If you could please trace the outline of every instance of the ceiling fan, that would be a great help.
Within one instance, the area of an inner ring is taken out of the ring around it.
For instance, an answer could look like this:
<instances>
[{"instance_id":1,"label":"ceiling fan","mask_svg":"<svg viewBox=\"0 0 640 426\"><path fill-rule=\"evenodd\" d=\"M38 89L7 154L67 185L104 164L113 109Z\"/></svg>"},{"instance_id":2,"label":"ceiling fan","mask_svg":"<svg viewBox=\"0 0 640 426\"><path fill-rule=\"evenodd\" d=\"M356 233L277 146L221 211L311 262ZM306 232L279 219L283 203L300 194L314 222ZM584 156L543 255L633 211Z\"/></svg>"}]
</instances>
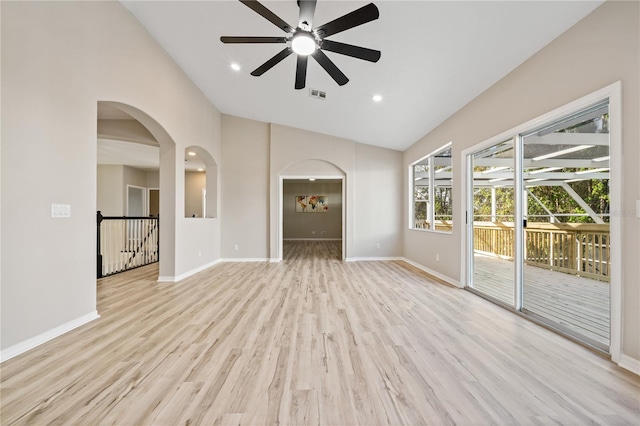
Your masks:
<instances>
[{"instance_id":1,"label":"ceiling fan","mask_svg":"<svg viewBox=\"0 0 640 426\"><path fill-rule=\"evenodd\" d=\"M377 62L381 55L380 51L352 45L326 39L330 36L377 19L380 15L377 7L371 3L332 21L314 28L313 21L316 4L316 0L298 0L299 12L298 26L294 28L256 0L239 0L244 4L285 32L289 36L277 37L251 36L223 36L219 39L224 43L271 43L288 44L285 48L256 69L251 72L251 76L260 76L293 53L297 54L297 64L295 82L295 89L305 88L308 57L312 56L340 86L346 84L349 80L345 75L327 56L323 51L324 50L372 62Z\"/></svg>"}]
</instances>

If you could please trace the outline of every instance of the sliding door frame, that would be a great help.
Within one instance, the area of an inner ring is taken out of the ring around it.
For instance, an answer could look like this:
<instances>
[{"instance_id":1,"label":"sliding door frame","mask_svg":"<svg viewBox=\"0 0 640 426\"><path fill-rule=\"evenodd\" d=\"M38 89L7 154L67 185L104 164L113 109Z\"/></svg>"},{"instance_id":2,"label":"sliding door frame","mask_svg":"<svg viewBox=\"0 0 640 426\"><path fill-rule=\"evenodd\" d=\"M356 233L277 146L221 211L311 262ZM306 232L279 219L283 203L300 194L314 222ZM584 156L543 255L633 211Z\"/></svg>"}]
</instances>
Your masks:
<instances>
[{"instance_id":1,"label":"sliding door frame","mask_svg":"<svg viewBox=\"0 0 640 426\"><path fill-rule=\"evenodd\" d=\"M461 247L464 253L460 274L462 284L466 289L473 285L473 175L469 176L472 162L471 158L473 154L503 141L514 138L514 176L515 212L514 222L516 260L514 278L516 285L513 307L508 307L518 313L522 311L523 261L523 216L522 145L521 135L545 124L586 108L598 102L609 101L610 205L611 272L610 277L610 336L609 351L612 361L619 363L622 352L622 223L622 110L622 85L619 81L533 119L462 151L460 160L462 189L459 200L461 205L465 206L466 218L465 231L461 233Z\"/></svg>"}]
</instances>

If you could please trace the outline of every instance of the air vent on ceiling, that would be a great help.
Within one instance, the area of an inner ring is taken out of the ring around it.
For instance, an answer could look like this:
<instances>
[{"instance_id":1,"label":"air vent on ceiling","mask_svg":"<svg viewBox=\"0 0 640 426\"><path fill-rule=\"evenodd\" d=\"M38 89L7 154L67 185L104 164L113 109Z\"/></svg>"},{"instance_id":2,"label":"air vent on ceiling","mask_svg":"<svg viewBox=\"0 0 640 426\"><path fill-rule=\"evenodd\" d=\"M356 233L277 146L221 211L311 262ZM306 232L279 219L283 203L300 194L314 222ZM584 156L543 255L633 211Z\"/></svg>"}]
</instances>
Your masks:
<instances>
[{"instance_id":1,"label":"air vent on ceiling","mask_svg":"<svg viewBox=\"0 0 640 426\"><path fill-rule=\"evenodd\" d=\"M310 89L309 94L310 92L310 96L315 98L322 99L326 99L326 92L320 91L316 89Z\"/></svg>"}]
</instances>

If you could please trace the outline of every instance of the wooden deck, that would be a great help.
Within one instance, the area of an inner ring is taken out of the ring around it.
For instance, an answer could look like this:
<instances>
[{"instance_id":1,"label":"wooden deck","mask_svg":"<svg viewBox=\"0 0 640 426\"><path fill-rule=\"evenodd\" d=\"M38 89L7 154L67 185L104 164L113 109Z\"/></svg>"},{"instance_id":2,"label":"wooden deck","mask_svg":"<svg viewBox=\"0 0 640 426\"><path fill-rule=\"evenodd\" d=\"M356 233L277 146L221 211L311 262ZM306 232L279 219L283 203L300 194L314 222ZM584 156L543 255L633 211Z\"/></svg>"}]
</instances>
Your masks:
<instances>
[{"instance_id":1,"label":"wooden deck","mask_svg":"<svg viewBox=\"0 0 640 426\"><path fill-rule=\"evenodd\" d=\"M608 348L610 335L610 313L609 284L590 279L564 273L552 271L537 267L525 265L524 274L525 278L523 307L528 311L541 316L558 324L572 332L588 338ZM474 288L509 305L513 305L513 262L477 253L474 257L475 267Z\"/></svg>"}]
</instances>

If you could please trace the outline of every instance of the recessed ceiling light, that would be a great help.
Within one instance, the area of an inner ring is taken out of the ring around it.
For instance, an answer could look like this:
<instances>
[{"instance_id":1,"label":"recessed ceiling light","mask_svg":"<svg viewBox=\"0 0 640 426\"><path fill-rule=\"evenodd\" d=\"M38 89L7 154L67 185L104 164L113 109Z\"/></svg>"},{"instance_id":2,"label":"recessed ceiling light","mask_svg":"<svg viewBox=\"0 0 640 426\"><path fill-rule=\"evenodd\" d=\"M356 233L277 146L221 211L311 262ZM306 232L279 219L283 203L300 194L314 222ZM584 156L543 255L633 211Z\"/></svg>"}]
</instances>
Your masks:
<instances>
[{"instance_id":1,"label":"recessed ceiling light","mask_svg":"<svg viewBox=\"0 0 640 426\"><path fill-rule=\"evenodd\" d=\"M373 96L372 99L374 102L378 102L382 101L382 96L378 94L377 94Z\"/></svg>"},{"instance_id":2,"label":"recessed ceiling light","mask_svg":"<svg viewBox=\"0 0 640 426\"><path fill-rule=\"evenodd\" d=\"M231 69L235 71L239 71L241 69L239 64L235 63L231 63L231 66L230 64Z\"/></svg>"},{"instance_id":3,"label":"recessed ceiling light","mask_svg":"<svg viewBox=\"0 0 640 426\"><path fill-rule=\"evenodd\" d=\"M309 178L309 181L314 181L317 179L313 178Z\"/></svg>"},{"instance_id":4,"label":"recessed ceiling light","mask_svg":"<svg viewBox=\"0 0 640 426\"><path fill-rule=\"evenodd\" d=\"M197 171L201 172L205 170L203 168L199 168L198 167Z\"/></svg>"},{"instance_id":5,"label":"recessed ceiling light","mask_svg":"<svg viewBox=\"0 0 640 426\"><path fill-rule=\"evenodd\" d=\"M195 156L196 154L195 152L191 151L189 151L188 154L190 156Z\"/></svg>"}]
</instances>

